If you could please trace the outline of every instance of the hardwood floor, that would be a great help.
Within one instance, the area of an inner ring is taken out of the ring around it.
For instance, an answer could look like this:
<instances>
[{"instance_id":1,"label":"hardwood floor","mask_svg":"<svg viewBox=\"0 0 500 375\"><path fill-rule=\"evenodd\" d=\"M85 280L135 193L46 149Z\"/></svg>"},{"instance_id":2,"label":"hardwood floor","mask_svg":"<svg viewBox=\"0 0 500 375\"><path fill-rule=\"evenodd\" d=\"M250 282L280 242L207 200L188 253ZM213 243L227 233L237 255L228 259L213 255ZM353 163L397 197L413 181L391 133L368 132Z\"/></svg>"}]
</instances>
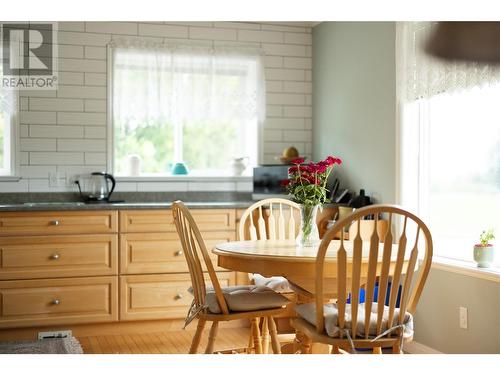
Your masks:
<instances>
[{"instance_id":1,"label":"hardwood floor","mask_svg":"<svg viewBox=\"0 0 500 375\"><path fill-rule=\"evenodd\" d=\"M187 354L195 331L189 330L179 330L177 331L161 331L154 333L111 335L77 337L82 347L85 354ZM247 346L250 332L249 328L242 327L240 328L223 328L219 330L215 344L215 351L223 351L235 348L243 348ZM204 333L198 351L203 352L207 343L208 335L208 328Z\"/></svg>"}]
</instances>

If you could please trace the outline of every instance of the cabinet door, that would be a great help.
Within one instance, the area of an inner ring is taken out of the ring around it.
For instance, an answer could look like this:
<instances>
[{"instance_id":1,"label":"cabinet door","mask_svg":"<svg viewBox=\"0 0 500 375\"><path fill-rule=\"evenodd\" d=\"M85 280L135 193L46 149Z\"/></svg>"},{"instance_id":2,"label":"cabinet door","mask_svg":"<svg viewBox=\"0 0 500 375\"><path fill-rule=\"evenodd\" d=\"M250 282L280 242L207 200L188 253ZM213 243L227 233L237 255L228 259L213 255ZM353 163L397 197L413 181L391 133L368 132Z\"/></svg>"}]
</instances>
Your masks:
<instances>
[{"instance_id":1,"label":"cabinet door","mask_svg":"<svg viewBox=\"0 0 500 375\"><path fill-rule=\"evenodd\" d=\"M86 276L117 275L118 269L118 234L110 235L76 236L37 236L15 237L0 237L0 280L65 277Z\"/></svg>"},{"instance_id":2,"label":"cabinet door","mask_svg":"<svg viewBox=\"0 0 500 375\"><path fill-rule=\"evenodd\" d=\"M120 274L129 274L164 273L164 272L175 273L189 272L184 254L177 233L129 233L120 235ZM217 270L225 270L217 266L217 259L216 255L211 253L211 249L217 244L223 242L234 241L235 236L234 231L230 232L204 232L203 236L207 249L211 255L212 263Z\"/></svg>"},{"instance_id":3,"label":"cabinet door","mask_svg":"<svg viewBox=\"0 0 500 375\"><path fill-rule=\"evenodd\" d=\"M190 274L186 273L181 274L147 275L140 275L120 276L120 320L139 320L162 319L185 318L192 300L192 295L187 291L191 284ZM234 285L234 272L218 272L217 275L221 286L225 286ZM209 284L208 274L206 278L208 286Z\"/></svg>"},{"instance_id":4,"label":"cabinet door","mask_svg":"<svg viewBox=\"0 0 500 375\"><path fill-rule=\"evenodd\" d=\"M174 232L176 231L171 210L125 210L120 212L120 231L123 233L143 233L166 232ZM235 230L235 209L192 209L190 211L193 216L200 231L224 231Z\"/></svg>"},{"instance_id":5,"label":"cabinet door","mask_svg":"<svg viewBox=\"0 0 500 375\"><path fill-rule=\"evenodd\" d=\"M25 281L6 281L0 282L0 328L24 327L63 324L74 324L116 321L118 317L118 277L90 277L88 278L53 279L45 279Z\"/></svg>"},{"instance_id":6,"label":"cabinet door","mask_svg":"<svg viewBox=\"0 0 500 375\"><path fill-rule=\"evenodd\" d=\"M41 212L4 212L0 213L0 236L13 235L37 235L60 234L87 234L114 233L118 231L118 217L116 211L45 211Z\"/></svg>"}]
</instances>

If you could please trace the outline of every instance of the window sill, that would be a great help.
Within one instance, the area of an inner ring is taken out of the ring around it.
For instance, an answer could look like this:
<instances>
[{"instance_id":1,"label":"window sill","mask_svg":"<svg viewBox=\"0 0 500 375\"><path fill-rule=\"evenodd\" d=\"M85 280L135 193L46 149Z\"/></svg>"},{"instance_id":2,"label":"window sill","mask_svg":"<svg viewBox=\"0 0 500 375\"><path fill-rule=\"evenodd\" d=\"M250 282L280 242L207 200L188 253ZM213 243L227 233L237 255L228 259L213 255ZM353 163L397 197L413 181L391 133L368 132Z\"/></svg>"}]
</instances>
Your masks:
<instances>
[{"instance_id":1,"label":"window sill","mask_svg":"<svg viewBox=\"0 0 500 375\"><path fill-rule=\"evenodd\" d=\"M175 175L170 176L115 176L116 182L249 182L253 181L253 177L248 175L238 176L213 176L191 175Z\"/></svg>"},{"instance_id":2,"label":"window sill","mask_svg":"<svg viewBox=\"0 0 500 375\"><path fill-rule=\"evenodd\" d=\"M17 182L21 180L23 178L19 176L0 176L0 182Z\"/></svg>"},{"instance_id":3,"label":"window sill","mask_svg":"<svg viewBox=\"0 0 500 375\"><path fill-rule=\"evenodd\" d=\"M500 268L497 264L489 268L478 268L475 262L457 260L448 258L434 256L436 257L433 257L432 268L442 270L467 276L496 282L500 282Z\"/></svg>"}]
</instances>

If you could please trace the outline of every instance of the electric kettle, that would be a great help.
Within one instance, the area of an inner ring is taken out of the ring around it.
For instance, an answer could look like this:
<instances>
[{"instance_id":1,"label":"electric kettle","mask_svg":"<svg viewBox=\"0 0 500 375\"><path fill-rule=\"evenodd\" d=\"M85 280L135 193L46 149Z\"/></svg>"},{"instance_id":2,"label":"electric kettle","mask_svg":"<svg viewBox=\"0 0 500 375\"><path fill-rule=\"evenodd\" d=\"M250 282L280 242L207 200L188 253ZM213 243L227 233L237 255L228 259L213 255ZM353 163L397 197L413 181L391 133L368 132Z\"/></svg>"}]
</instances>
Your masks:
<instances>
[{"instance_id":1,"label":"electric kettle","mask_svg":"<svg viewBox=\"0 0 500 375\"><path fill-rule=\"evenodd\" d=\"M80 176L79 180L75 181L78 186L80 193L81 197L86 201L108 201L115 187L116 183L115 179L112 175L105 172L92 172L91 174L86 176L82 175ZM111 189L109 186L108 181L112 182L111 183Z\"/></svg>"}]
</instances>

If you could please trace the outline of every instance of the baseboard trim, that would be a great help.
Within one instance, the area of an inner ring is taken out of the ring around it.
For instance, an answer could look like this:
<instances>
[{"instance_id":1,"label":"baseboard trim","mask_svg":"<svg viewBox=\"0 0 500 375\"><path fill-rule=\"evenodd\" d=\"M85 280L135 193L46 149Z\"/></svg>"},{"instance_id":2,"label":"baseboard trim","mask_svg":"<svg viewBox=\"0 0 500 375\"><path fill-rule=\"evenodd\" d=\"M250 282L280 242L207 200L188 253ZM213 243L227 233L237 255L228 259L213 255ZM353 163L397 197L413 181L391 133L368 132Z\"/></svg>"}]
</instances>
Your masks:
<instances>
[{"instance_id":1,"label":"baseboard trim","mask_svg":"<svg viewBox=\"0 0 500 375\"><path fill-rule=\"evenodd\" d=\"M443 353L423 344L419 343L415 341L410 341L412 342L406 343L404 345L404 351L410 354L445 354Z\"/></svg>"}]
</instances>

